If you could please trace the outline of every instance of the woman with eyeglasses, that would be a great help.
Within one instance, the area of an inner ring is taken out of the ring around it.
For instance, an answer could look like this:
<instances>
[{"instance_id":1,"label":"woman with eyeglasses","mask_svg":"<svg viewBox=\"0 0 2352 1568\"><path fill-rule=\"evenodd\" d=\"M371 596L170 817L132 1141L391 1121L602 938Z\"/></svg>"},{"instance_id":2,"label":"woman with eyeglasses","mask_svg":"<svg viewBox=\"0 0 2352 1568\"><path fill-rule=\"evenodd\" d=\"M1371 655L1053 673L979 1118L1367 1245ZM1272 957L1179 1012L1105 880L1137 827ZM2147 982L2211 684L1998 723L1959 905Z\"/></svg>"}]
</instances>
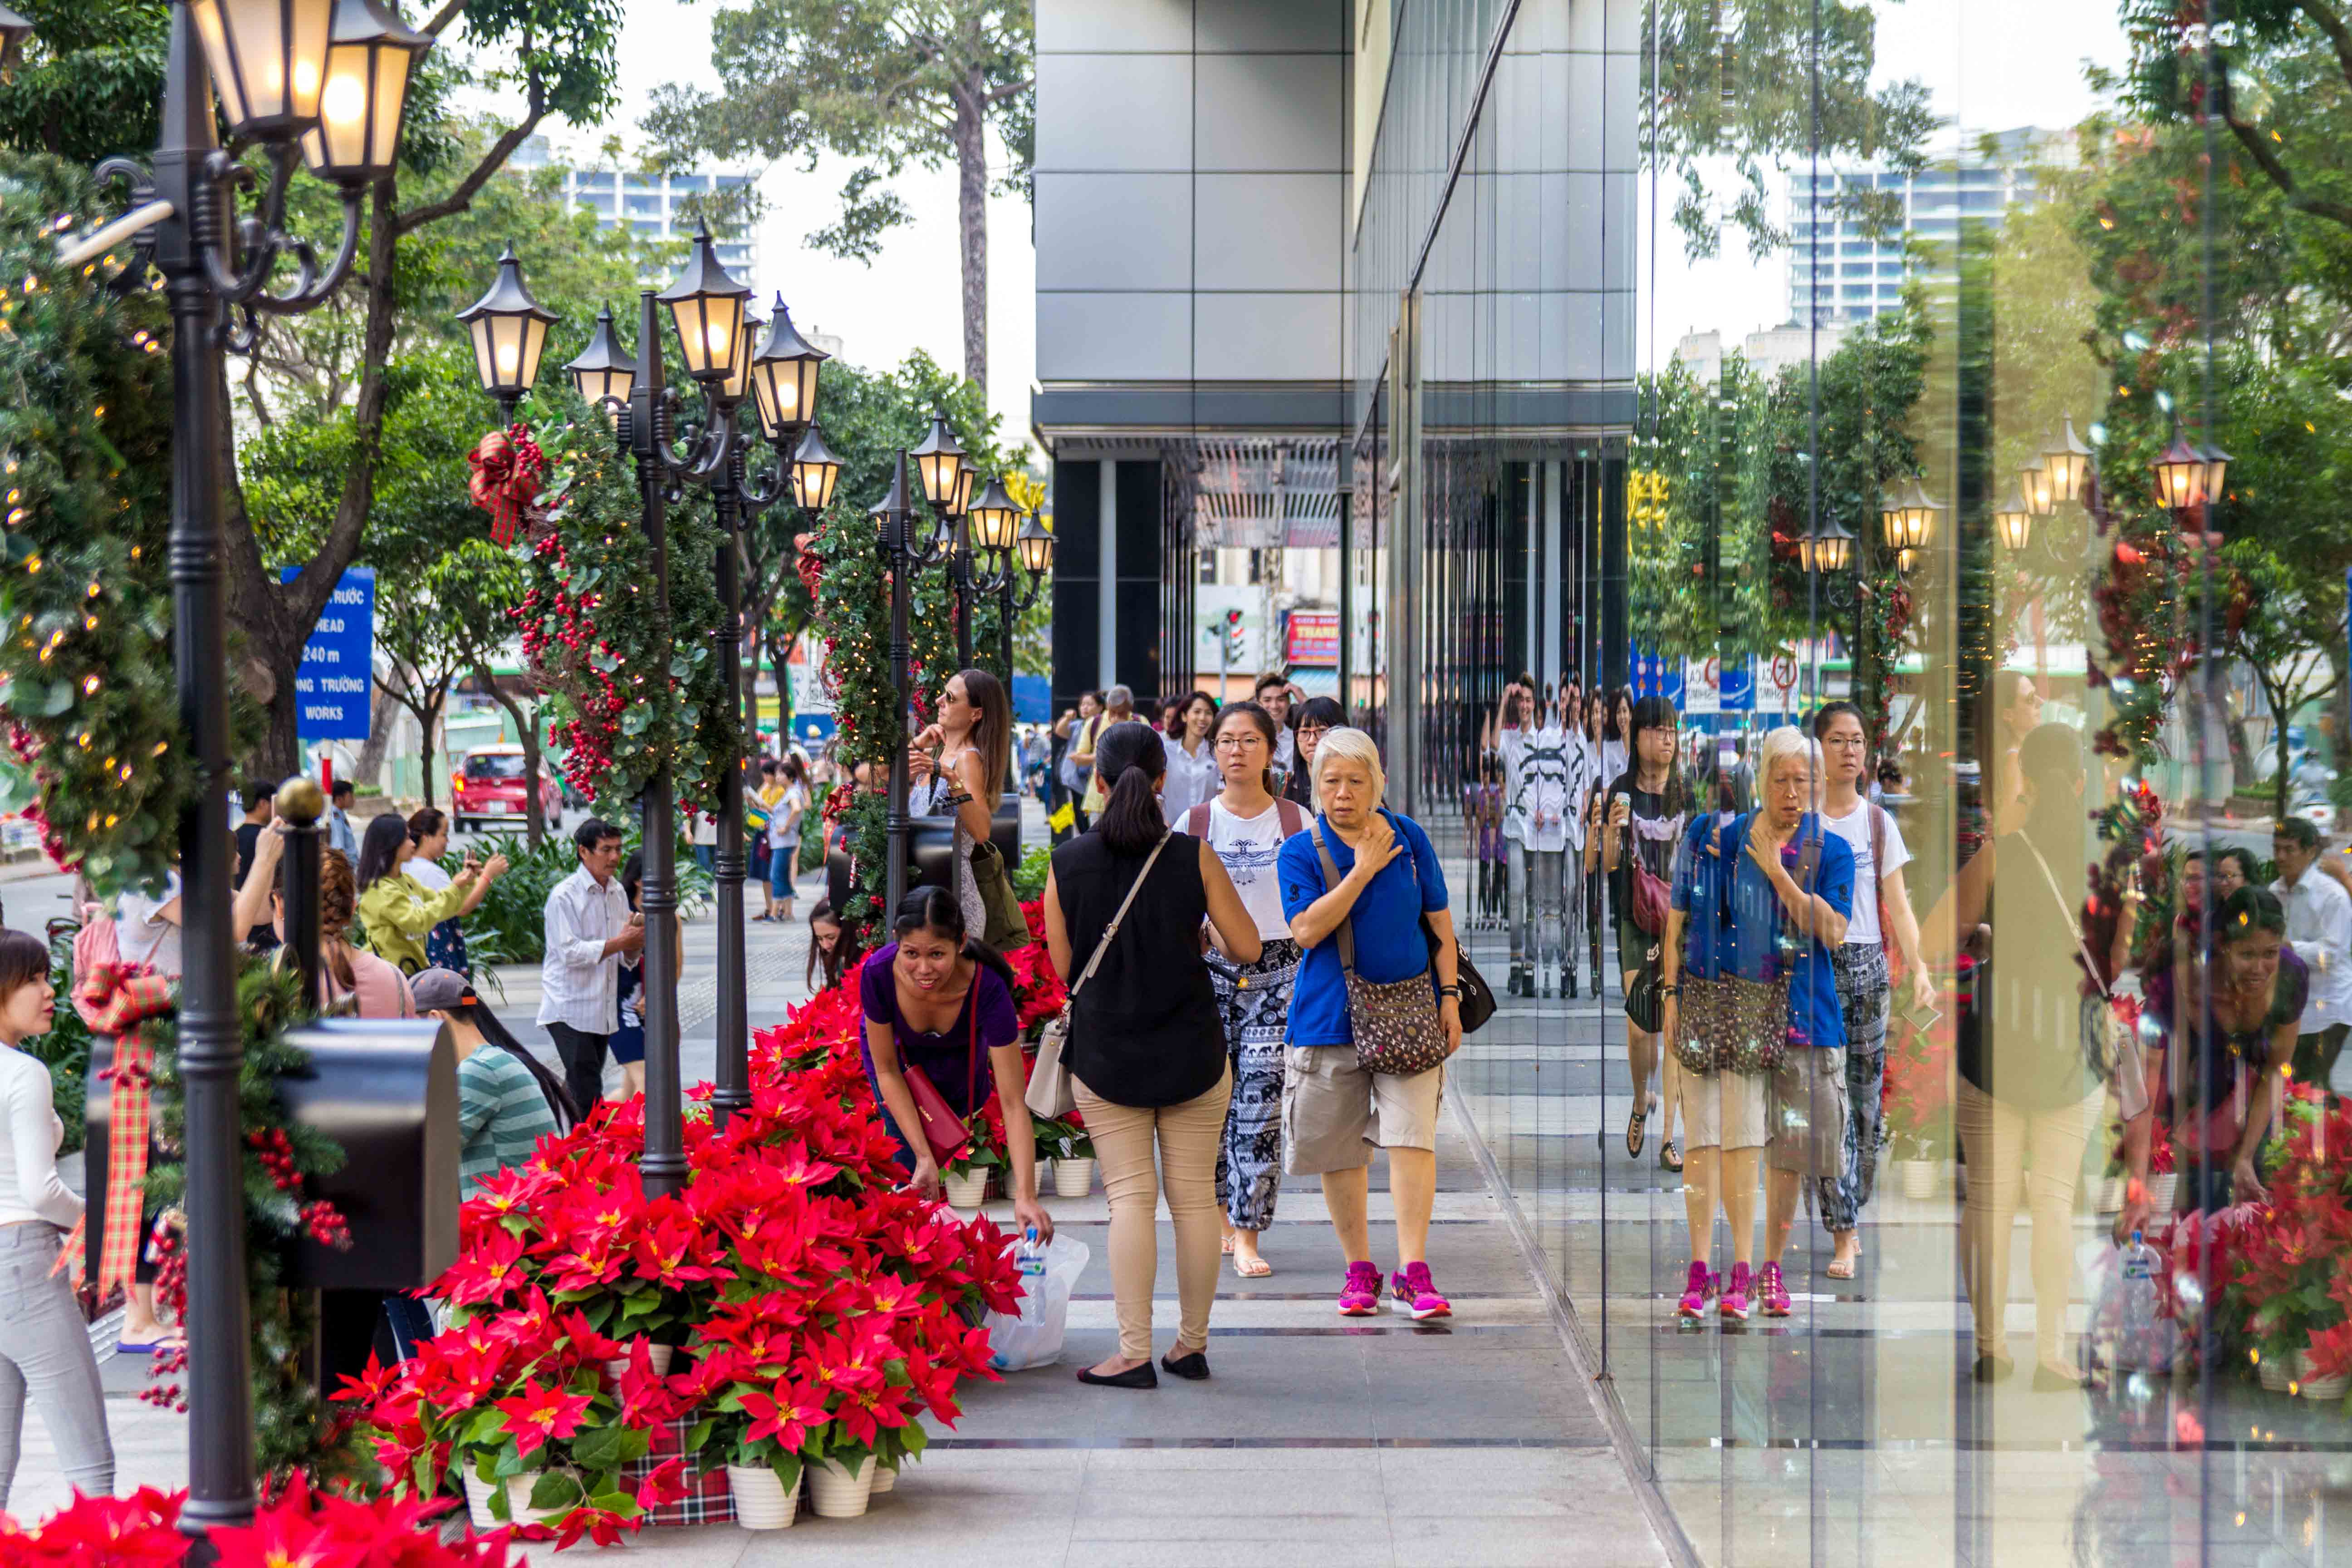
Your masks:
<instances>
[{"instance_id":1,"label":"woman with eyeglasses","mask_svg":"<svg viewBox=\"0 0 2352 1568\"><path fill-rule=\"evenodd\" d=\"M1307 698L1297 710L1297 724L1292 732L1297 765L1291 769L1283 783L1282 798L1308 811L1315 810L1313 760L1317 747L1327 731L1344 723L1344 713L1338 700L1326 695Z\"/></svg>"},{"instance_id":2,"label":"woman with eyeglasses","mask_svg":"<svg viewBox=\"0 0 2352 1568\"><path fill-rule=\"evenodd\" d=\"M1285 1078L1285 1036L1300 950L1292 939L1274 868L1285 840L1307 826L1304 810L1272 795L1270 772L1277 731L1272 717L1255 701L1229 705L1219 716L1213 742L1224 785L1217 796L1186 812L1180 830L1205 842L1224 868L1259 933L1260 955L1254 963L1240 963L1214 944L1206 955L1232 1069L1232 1092L1218 1156L1216 1185L1224 1217L1224 1247L1242 1279L1263 1278L1274 1269L1258 1253L1258 1238L1273 1220L1282 1166L1281 1105Z\"/></svg>"}]
</instances>

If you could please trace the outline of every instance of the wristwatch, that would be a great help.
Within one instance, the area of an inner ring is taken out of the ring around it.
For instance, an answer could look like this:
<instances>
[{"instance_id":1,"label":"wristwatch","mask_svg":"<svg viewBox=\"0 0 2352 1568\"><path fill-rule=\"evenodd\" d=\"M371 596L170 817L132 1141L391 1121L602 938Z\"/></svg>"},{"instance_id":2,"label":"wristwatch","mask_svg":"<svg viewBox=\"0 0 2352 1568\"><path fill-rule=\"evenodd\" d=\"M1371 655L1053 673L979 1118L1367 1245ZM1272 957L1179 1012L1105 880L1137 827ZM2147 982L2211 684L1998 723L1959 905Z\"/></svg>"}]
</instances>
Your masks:
<instances>
[{"instance_id":1,"label":"wristwatch","mask_svg":"<svg viewBox=\"0 0 2352 1568\"><path fill-rule=\"evenodd\" d=\"M1660 985L1658 994L1661 997L1671 996L1678 996L1681 989L1678 984L1671 985Z\"/></svg>"},{"instance_id":2,"label":"wristwatch","mask_svg":"<svg viewBox=\"0 0 2352 1568\"><path fill-rule=\"evenodd\" d=\"M1450 984L1438 987L1437 994L1442 997L1460 998L1461 993L1461 987L1457 984Z\"/></svg>"}]
</instances>

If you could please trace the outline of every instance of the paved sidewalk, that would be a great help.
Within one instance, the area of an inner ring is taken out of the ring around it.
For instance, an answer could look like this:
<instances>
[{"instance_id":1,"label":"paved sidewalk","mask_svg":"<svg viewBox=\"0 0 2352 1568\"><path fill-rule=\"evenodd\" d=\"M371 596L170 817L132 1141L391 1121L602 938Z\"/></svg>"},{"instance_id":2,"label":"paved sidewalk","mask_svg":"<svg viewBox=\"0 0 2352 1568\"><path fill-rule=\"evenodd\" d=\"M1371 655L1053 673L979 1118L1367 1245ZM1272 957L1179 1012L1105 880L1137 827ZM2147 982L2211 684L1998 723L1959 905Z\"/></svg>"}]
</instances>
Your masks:
<instances>
[{"instance_id":1,"label":"paved sidewalk","mask_svg":"<svg viewBox=\"0 0 2352 1568\"><path fill-rule=\"evenodd\" d=\"M1440 1148L1440 1195L1430 1250L1457 1312L1451 1323L1415 1324L1397 1315L1342 1321L1332 1311L1339 1268L1317 1190L1292 1180L1264 1249L1278 1272L1261 1281L1223 1277L1212 1327L1213 1379L1198 1386L1170 1378L1150 1394L1086 1387L1071 1374L1115 1348L1103 1195L1049 1204L1060 1227L1092 1248L1060 1364L970 1387L965 1417L860 1521L803 1520L788 1532L758 1535L731 1526L644 1532L621 1550L677 1568L734 1568L815 1559L829 1564L898 1563L951 1556L961 1568L1238 1567L1326 1561L1358 1568L1546 1568L1585 1563L1632 1568L1667 1561L1592 1401L1461 1137L1449 1123ZM136 1402L137 1369L117 1358L107 1370L121 1486L184 1484L185 1420ZM14 1507L36 1518L66 1500L47 1434L30 1423ZM1173 1266L1163 1220L1157 1339L1162 1350L1174 1331ZM1374 1193L1375 1256L1393 1253L1387 1196Z\"/></svg>"}]
</instances>

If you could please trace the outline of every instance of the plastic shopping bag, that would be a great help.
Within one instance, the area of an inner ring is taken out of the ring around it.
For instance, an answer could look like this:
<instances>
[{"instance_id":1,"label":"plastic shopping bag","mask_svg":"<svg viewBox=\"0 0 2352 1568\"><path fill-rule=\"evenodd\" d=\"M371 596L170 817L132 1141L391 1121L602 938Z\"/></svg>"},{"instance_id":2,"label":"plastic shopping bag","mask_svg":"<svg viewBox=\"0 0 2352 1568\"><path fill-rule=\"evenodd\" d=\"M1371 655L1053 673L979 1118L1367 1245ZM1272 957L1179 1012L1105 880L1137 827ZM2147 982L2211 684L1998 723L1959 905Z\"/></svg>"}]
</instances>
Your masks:
<instances>
[{"instance_id":1,"label":"plastic shopping bag","mask_svg":"<svg viewBox=\"0 0 2352 1568\"><path fill-rule=\"evenodd\" d=\"M1000 1372L1018 1371L1051 1364L1057 1360L1064 1345L1069 1305L1076 1283L1091 1256L1087 1245L1057 1234L1044 1249L1045 1273L1030 1276L1017 1315L988 1312L983 1323L992 1342L991 1368Z\"/></svg>"}]
</instances>

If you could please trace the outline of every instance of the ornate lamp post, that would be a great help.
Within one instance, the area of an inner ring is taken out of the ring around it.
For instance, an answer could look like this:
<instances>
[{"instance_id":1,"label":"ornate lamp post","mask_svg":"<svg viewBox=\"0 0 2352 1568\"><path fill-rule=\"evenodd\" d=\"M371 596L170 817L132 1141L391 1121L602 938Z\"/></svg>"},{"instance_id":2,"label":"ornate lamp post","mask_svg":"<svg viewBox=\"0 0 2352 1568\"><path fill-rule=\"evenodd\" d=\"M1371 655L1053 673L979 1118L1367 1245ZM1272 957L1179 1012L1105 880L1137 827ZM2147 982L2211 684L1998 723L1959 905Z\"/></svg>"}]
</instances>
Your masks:
<instances>
[{"instance_id":1,"label":"ornate lamp post","mask_svg":"<svg viewBox=\"0 0 2352 1568\"><path fill-rule=\"evenodd\" d=\"M954 534L943 525L961 481L962 452L940 415L935 414L925 441L910 451L899 451L887 494L871 511L878 525L877 543L890 579L890 628L888 651L902 742L894 748L889 765L887 817L888 854L886 879L887 913L894 916L907 891L911 821L908 807L910 784L906 740L912 733L909 616L913 577L917 572L940 563L954 547ZM907 485L910 467L921 489L919 503ZM922 538L917 538L918 518L922 520Z\"/></svg>"},{"instance_id":2,"label":"ornate lamp post","mask_svg":"<svg viewBox=\"0 0 2352 1568\"><path fill-rule=\"evenodd\" d=\"M480 300L458 313L457 319L467 327L476 354L478 376L486 393L499 404L503 424L512 425L517 404L534 386L549 329L560 320L528 293L519 262L509 246L502 254L495 280Z\"/></svg>"},{"instance_id":3,"label":"ornate lamp post","mask_svg":"<svg viewBox=\"0 0 2352 1568\"><path fill-rule=\"evenodd\" d=\"M729 426L726 461L711 482L723 536L716 558L716 582L721 606L718 650L729 709L740 715L746 710L741 671L742 596L739 532L752 518L782 499L787 488L784 459L815 414L821 363L829 356L802 340L779 296L767 339L753 353L748 329L738 339L740 375L732 371L721 385L716 422ZM719 1125L750 1105L748 991L744 888L747 868L742 774L754 722L746 718L746 742L724 762L719 780L716 874L718 902L718 1028L713 1112ZM747 485L747 457L739 412L748 393L761 430L774 445L779 459ZM698 250L708 248L708 235L698 240Z\"/></svg>"},{"instance_id":4,"label":"ornate lamp post","mask_svg":"<svg viewBox=\"0 0 2352 1568\"><path fill-rule=\"evenodd\" d=\"M959 552L968 559L975 547L984 553L989 564L969 574L972 587L1000 596L999 655L1009 696L1013 674L1013 621L1034 602L1052 553L1052 539L1013 500L1000 479L991 479L982 493L967 507L961 531ZM1016 603L1014 593L1015 575L1025 574L1029 581L1026 594ZM961 607L967 644L971 636L971 609L968 601Z\"/></svg>"},{"instance_id":5,"label":"ornate lamp post","mask_svg":"<svg viewBox=\"0 0 2352 1568\"><path fill-rule=\"evenodd\" d=\"M254 348L262 314L298 314L322 304L350 271L369 189L393 171L395 131L413 68L427 43L372 5L334 0L285 0L265 6L211 0L173 0L160 141L149 166L110 158L98 174L131 182L131 213L62 251L68 265L88 262L136 236L127 285L152 267L162 274L173 317L173 458L171 542L177 695L197 778L181 815L184 962L180 1019L185 1099L190 1497L179 1518L191 1535L251 1520L255 1486L238 1088L243 1046L231 918L232 843L224 829L229 759L221 535L223 355ZM334 258L322 269L311 247L283 227L288 185L308 139L312 168L341 187L341 235ZM215 137L215 90L232 137L266 147L272 167L256 215L239 217L235 195L244 174ZM22 17L0 16L0 47L21 42ZM297 267L291 289L271 291L281 260Z\"/></svg>"}]
</instances>

